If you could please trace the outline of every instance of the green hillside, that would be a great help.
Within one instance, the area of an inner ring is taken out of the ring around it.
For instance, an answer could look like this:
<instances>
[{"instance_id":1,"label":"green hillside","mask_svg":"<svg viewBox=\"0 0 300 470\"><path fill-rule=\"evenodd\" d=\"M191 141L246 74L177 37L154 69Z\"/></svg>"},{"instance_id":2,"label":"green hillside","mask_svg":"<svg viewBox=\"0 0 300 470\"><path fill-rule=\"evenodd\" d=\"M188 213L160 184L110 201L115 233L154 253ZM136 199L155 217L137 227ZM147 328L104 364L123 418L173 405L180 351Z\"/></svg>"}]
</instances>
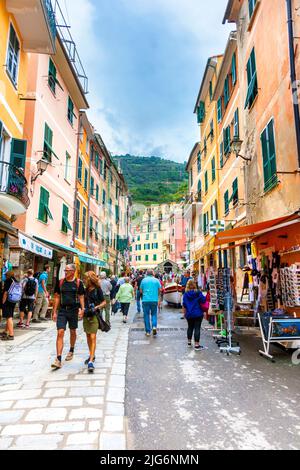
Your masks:
<instances>
[{"instance_id":1,"label":"green hillside","mask_svg":"<svg viewBox=\"0 0 300 470\"><path fill-rule=\"evenodd\" d=\"M131 194L135 203L142 203L146 205L161 203L179 202L186 193L188 186L188 177L185 171L185 164L182 164L156 157L146 157L127 155L113 156L114 161L119 162Z\"/></svg>"}]
</instances>

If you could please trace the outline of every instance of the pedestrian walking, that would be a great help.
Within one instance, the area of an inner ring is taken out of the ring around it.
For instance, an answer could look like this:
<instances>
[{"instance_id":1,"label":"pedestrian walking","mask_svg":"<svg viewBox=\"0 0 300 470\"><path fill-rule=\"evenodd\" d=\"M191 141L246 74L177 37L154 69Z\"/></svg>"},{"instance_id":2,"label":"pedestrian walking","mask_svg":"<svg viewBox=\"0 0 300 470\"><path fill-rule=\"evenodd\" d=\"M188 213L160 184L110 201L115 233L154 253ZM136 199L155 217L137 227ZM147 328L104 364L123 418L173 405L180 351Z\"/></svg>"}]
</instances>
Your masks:
<instances>
[{"instance_id":1,"label":"pedestrian walking","mask_svg":"<svg viewBox=\"0 0 300 470\"><path fill-rule=\"evenodd\" d=\"M142 300L145 326L146 336L150 336L152 330L153 336L157 336L157 319L158 309L161 303L160 300L161 290L162 292L160 281L154 277L154 272L151 270L147 270L147 276L143 280L140 287L140 291L142 296Z\"/></svg>"},{"instance_id":2,"label":"pedestrian walking","mask_svg":"<svg viewBox=\"0 0 300 470\"><path fill-rule=\"evenodd\" d=\"M143 271L140 271L137 275L135 282L135 289L136 299L137 315L140 315L142 311L141 304L141 298L142 300L140 289L141 284L145 276Z\"/></svg>"},{"instance_id":3,"label":"pedestrian walking","mask_svg":"<svg viewBox=\"0 0 300 470\"><path fill-rule=\"evenodd\" d=\"M96 349L97 333L98 333L99 325L97 315L105 306L106 302L101 288L99 282L98 278L94 272L90 271L85 274L84 278L86 290L85 295L85 309L83 323L84 330L86 334L89 351L89 358L85 362L90 373L93 373L95 369L94 363L96 359L95 353Z\"/></svg>"},{"instance_id":4,"label":"pedestrian walking","mask_svg":"<svg viewBox=\"0 0 300 470\"><path fill-rule=\"evenodd\" d=\"M57 325L57 341L56 345L57 351L57 356L51 367L59 370L62 366L62 356L64 344L64 337L67 325L69 325L70 333L70 350L65 360L69 361L73 360L76 340L76 331L78 328L78 316L81 320L84 314L85 304L84 299L85 291L83 283L80 279L76 279L75 275L76 271L76 267L74 264L66 265L65 274L65 279L57 282L55 289L53 316L53 321L56 321Z\"/></svg>"},{"instance_id":5,"label":"pedestrian walking","mask_svg":"<svg viewBox=\"0 0 300 470\"><path fill-rule=\"evenodd\" d=\"M45 265L42 273L36 275L38 282L38 293L32 321L34 323L39 323L48 321L46 317L49 305L49 294L47 289L47 285L51 268L49 265Z\"/></svg>"},{"instance_id":6,"label":"pedestrian walking","mask_svg":"<svg viewBox=\"0 0 300 470\"><path fill-rule=\"evenodd\" d=\"M27 273L27 277L23 280L22 287L22 299L20 303L20 320L16 327L20 328L29 328L33 313L36 299L38 294L38 280L33 277L34 272L31 268ZM27 313L27 319L26 324L24 324L25 313Z\"/></svg>"},{"instance_id":7,"label":"pedestrian walking","mask_svg":"<svg viewBox=\"0 0 300 470\"><path fill-rule=\"evenodd\" d=\"M102 290L106 303L105 308L102 308L100 313L102 314L104 309L105 309L105 321L109 324L110 324L111 306L111 297L112 285L107 276L105 272L101 272L100 277L100 286Z\"/></svg>"},{"instance_id":8,"label":"pedestrian walking","mask_svg":"<svg viewBox=\"0 0 300 470\"><path fill-rule=\"evenodd\" d=\"M1 338L2 341L14 341L14 325L13 321L14 315L14 311L17 303L21 301L22 295L22 286L20 282L16 278L13 271L8 271L10 272L6 272L3 293L2 306L2 310L3 318L6 319L6 326Z\"/></svg>"},{"instance_id":9,"label":"pedestrian walking","mask_svg":"<svg viewBox=\"0 0 300 470\"><path fill-rule=\"evenodd\" d=\"M190 280L187 284L185 293L183 297L183 309L184 315L188 323L188 329L187 333L188 341L188 346L191 347L192 345L193 334L195 343L194 347L196 351L200 351L204 349L200 344L201 327L204 315L201 305L206 305L206 299L201 292L197 289L197 285L194 281Z\"/></svg>"},{"instance_id":10,"label":"pedestrian walking","mask_svg":"<svg viewBox=\"0 0 300 470\"><path fill-rule=\"evenodd\" d=\"M118 301L119 301L121 305L121 309L123 316L123 323L127 323L128 315L129 310L131 301L134 300L134 289L130 282L130 278L126 276L125 281L125 283L121 285L116 297Z\"/></svg>"}]
</instances>

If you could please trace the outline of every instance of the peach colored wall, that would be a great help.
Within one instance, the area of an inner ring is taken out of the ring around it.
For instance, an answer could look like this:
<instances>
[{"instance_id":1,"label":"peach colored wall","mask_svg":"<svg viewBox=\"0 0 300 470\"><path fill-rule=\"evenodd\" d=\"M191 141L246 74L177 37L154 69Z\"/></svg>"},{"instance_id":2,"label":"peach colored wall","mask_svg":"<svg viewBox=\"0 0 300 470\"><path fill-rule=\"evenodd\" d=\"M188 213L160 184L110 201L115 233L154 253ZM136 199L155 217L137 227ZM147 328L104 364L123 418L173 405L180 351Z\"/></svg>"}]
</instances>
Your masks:
<instances>
[{"instance_id":1,"label":"peach colored wall","mask_svg":"<svg viewBox=\"0 0 300 470\"><path fill-rule=\"evenodd\" d=\"M35 235L47 240L69 246L72 239L72 231L65 234L61 232L63 203L69 207L69 222L73 227L73 219L76 165L78 119L74 119L74 126L72 127L67 118L68 97L69 97L67 85L64 81L58 70L57 77L64 91L57 86L56 98L48 85L49 56L45 55L34 56L30 54L29 65L31 72L29 76L28 91L36 93L36 102L27 102L26 125L26 134L29 142L27 158L31 160L31 172L36 172L36 162L42 158L43 152L45 122L53 130L53 149L59 159L58 160L53 156L52 161L44 175L39 177L31 187L31 203L26 215L24 230L30 235ZM50 200L49 207L54 219L53 221L49 220L47 224L38 221L38 215L41 185L50 192ZM71 157L71 165L69 183L65 179L66 151ZM79 111L74 106L74 113L79 119ZM34 79L35 73L38 78Z\"/></svg>"},{"instance_id":2,"label":"peach colored wall","mask_svg":"<svg viewBox=\"0 0 300 470\"><path fill-rule=\"evenodd\" d=\"M280 183L268 193L264 192L263 162L260 136L270 119L274 118L277 170L294 171L298 168L295 130L290 82L286 2L279 0L261 0L251 30L247 31L249 22L248 1L244 0L239 13L239 22L238 41L240 61L239 71L241 82L241 100L244 107L247 91L247 82L246 65L253 47L255 47L258 87L258 96L251 109L244 112L245 139L242 154L252 158L252 164L245 166L246 193L248 205L247 210L247 218L249 223L270 219L291 213L300 207L300 175L277 175ZM294 10L294 15L298 27L300 20ZM298 67L300 67L298 51Z\"/></svg>"}]
</instances>

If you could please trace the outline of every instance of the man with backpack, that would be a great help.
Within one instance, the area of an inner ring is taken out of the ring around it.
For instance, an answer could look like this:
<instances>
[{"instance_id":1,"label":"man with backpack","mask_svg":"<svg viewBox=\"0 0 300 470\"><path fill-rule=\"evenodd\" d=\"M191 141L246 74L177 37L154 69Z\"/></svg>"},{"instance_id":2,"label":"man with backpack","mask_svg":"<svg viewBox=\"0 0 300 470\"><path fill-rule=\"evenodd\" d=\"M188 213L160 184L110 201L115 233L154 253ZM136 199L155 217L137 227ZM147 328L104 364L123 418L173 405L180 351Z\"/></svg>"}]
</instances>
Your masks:
<instances>
[{"instance_id":1,"label":"man with backpack","mask_svg":"<svg viewBox=\"0 0 300 470\"><path fill-rule=\"evenodd\" d=\"M20 321L17 326L19 328L25 328L29 329L31 319L33 314L34 306L38 293L38 280L33 276L34 272L31 268L27 273L27 277L24 280L22 284L23 296L20 305ZM27 321L25 326L24 319L26 310L27 312Z\"/></svg>"},{"instance_id":2,"label":"man with backpack","mask_svg":"<svg viewBox=\"0 0 300 470\"><path fill-rule=\"evenodd\" d=\"M35 276L38 281L38 293L36 301L36 305L34 310L32 323L38 323L45 322L47 321L46 317L49 305L49 294L47 290L47 286L49 274L52 268L48 265L44 265L44 271L35 275Z\"/></svg>"},{"instance_id":3,"label":"man with backpack","mask_svg":"<svg viewBox=\"0 0 300 470\"><path fill-rule=\"evenodd\" d=\"M4 288L2 304L2 308L3 318L6 319L6 327L4 332L1 338L2 341L14 341L14 327L13 320L15 307L17 303L21 301L22 295L22 286L20 282L14 277L14 271L10 271L6 273L6 279L4 283Z\"/></svg>"},{"instance_id":4,"label":"man with backpack","mask_svg":"<svg viewBox=\"0 0 300 470\"><path fill-rule=\"evenodd\" d=\"M58 281L55 288L55 292L53 314L53 321L57 321L57 341L56 345L57 349L57 356L51 367L54 369L60 369L62 366L62 356L64 344L64 337L67 325L69 325L70 333L70 350L65 360L69 361L73 360L76 340L76 331L78 328L78 318L83 319L85 308L85 302L84 297L85 291L84 286L81 280L75 278L76 269L75 265L72 264L65 267L65 279Z\"/></svg>"}]
</instances>

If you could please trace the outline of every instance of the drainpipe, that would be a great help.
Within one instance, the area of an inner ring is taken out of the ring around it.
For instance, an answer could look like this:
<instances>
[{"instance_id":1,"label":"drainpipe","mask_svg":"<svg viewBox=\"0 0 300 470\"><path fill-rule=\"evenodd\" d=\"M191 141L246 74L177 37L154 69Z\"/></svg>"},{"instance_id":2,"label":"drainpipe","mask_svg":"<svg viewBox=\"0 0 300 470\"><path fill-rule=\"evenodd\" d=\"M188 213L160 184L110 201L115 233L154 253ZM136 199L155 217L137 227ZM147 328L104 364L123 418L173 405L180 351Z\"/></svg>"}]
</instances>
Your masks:
<instances>
[{"instance_id":1,"label":"drainpipe","mask_svg":"<svg viewBox=\"0 0 300 470\"><path fill-rule=\"evenodd\" d=\"M295 61L294 38L293 18L292 7L292 0L286 0L287 4L288 29L289 41L290 70L291 76L292 93L294 113L295 126L297 143L298 163L298 167L300 168L300 116L298 100L298 91L297 82Z\"/></svg>"}]
</instances>

